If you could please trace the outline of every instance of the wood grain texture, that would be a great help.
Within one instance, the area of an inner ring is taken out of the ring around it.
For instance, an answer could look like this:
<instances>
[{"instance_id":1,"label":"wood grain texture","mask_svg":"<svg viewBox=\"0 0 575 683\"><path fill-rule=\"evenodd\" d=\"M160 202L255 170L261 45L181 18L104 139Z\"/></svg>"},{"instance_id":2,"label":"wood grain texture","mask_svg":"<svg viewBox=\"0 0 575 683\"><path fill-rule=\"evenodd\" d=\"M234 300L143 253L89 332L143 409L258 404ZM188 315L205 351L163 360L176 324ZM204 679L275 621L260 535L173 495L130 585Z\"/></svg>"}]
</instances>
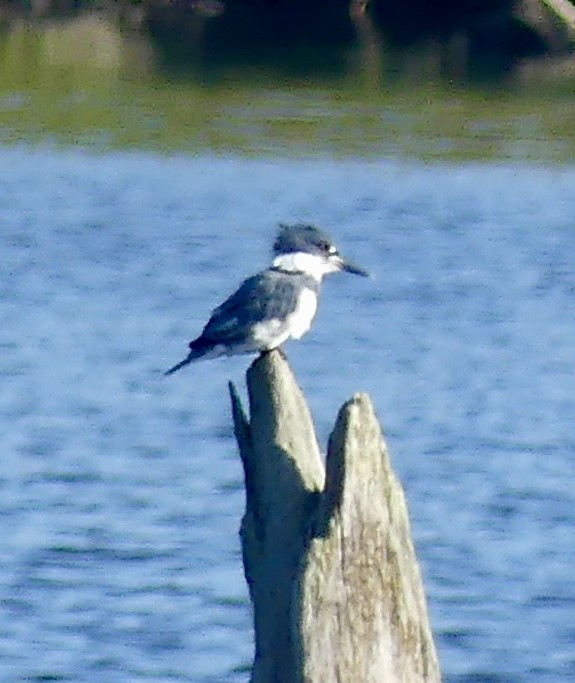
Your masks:
<instances>
[{"instance_id":1,"label":"wood grain texture","mask_svg":"<svg viewBox=\"0 0 575 683\"><path fill-rule=\"evenodd\" d=\"M230 385L235 432L244 468L246 487L246 510L241 527L244 568L253 605L256 648L251 681L257 683L438 683L440 675L419 568L412 543L407 508L401 485L394 474L370 399L365 394L356 395L341 408L329 443L326 473L317 443L309 409L283 354L278 350L259 357L247 372L250 418L245 417L236 389Z\"/></svg>"}]
</instances>

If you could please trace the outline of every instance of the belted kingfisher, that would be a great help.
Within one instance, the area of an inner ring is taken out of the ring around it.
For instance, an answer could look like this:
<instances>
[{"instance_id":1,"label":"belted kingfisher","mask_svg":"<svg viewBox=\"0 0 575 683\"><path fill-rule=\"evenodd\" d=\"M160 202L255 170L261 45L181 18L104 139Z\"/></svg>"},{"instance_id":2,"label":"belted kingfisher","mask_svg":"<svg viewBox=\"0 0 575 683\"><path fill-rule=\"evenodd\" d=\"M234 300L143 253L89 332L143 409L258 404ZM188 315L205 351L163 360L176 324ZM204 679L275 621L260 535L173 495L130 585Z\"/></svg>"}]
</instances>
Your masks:
<instances>
[{"instance_id":1,"label":"belted kingfisher","mask_svg":"<svg viewBox=\"0 0 575 683\"><path fill-rule=\"evenodd\" d=\"M326 233L311 225L298 224L294 225L281 225L273 247L274 258L271 266L244 281L238 290L213 311L200 336L189 344L190 351L185 359L168 370L165 374L169 375L195 360L214 358L219 356L268 351L278 347L289 339L299 339L309 330L317 309L320 286L324 275L339 271L345 271L359 275L368 276L366 271L342 257Z\"/></svg>"}]
</instances>

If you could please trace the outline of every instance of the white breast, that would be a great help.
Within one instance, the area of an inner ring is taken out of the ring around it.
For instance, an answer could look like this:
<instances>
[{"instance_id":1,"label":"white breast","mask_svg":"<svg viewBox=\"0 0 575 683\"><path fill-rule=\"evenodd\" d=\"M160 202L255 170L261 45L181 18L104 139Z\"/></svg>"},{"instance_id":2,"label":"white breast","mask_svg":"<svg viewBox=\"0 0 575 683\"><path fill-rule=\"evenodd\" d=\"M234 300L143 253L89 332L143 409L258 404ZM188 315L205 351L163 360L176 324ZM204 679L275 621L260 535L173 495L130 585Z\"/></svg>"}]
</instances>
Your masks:
<instances>
[{"instance_id":1,"label":"white breast","mask_svg":"<svg viewBox=\"0 0 575 683\"><path fill-rule=\"evenodd\" d=\"M299 339L309 330L317 309L317 296L313 290L305 288L300 293L296 308L293 312L284 319L268 319L253 326L250 332L251 340L249 349L254 350L268 350L278 347L290 338Z\"/></svg>"},{"instance_id":2,"label":"white breast","mask_svg":"<svg viewBox=\"0 0 575 683\"><path fill-rule=\"evenodd\" d=\"M312 289L304 288L300 294L296 309L293 313L288 316L287 321L289 332L289 336L294 339L299 339L309 330L317 309L317 295Z\"/></svg>"}]
</instances>

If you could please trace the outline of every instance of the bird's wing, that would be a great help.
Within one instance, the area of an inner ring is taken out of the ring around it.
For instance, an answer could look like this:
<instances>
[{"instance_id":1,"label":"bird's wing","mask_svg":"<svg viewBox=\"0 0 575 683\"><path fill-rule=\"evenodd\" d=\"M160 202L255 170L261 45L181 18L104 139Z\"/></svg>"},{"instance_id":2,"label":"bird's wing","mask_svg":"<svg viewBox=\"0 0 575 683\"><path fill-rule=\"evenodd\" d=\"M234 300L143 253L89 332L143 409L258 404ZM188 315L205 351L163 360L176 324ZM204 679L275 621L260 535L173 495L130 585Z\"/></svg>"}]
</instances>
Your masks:
<instances>
[{"instance_id":1,"label":"bird's wing","mask_svg":"<svg viewBox=\"0 0 575 683\"><path fill-rule=\"evenodd\" d=\"M213 343L227 343L242 339L246 332L253 324L269 319L277 318L281 319L296 307L298 295L298 288L294 278L276 272L270 269L262 272L245 280L236 292L214 310L200 337L205 341Z\"/></svg>"}]
</instances>

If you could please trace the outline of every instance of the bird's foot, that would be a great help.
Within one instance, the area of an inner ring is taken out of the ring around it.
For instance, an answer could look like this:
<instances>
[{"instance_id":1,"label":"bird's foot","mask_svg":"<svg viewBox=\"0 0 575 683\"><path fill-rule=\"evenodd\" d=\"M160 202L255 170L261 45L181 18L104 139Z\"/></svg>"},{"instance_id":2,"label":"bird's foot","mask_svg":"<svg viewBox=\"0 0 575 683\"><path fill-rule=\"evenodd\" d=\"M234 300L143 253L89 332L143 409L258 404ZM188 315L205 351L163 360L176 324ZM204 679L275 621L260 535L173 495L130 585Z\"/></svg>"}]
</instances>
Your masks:
<instances>
[{"instance_id":1,"label":"bird's foot","mask_svg":"<svg viewBox=\"0 0 575 683\"><path fill-rule=\"evenodd\" d=\"M286 354L281 346L271 349L263 350L260 354L260 358L272 353L275 352L279 353L279 354L283 360L287 361L287 357Z\"/></svg>"}]
</instances>

